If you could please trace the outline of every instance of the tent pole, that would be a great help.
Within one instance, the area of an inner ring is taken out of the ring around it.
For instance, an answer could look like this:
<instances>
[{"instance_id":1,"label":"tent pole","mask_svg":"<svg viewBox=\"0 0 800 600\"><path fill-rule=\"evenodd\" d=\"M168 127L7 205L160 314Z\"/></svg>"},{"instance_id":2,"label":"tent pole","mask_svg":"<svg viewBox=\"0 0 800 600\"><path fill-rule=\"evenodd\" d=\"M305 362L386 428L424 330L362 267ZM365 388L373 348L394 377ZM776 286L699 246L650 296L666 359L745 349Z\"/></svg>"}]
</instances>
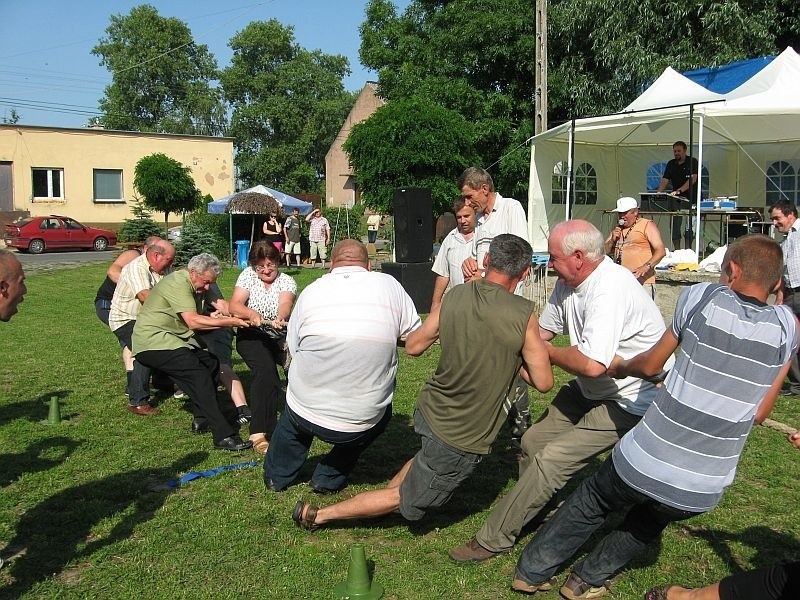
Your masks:
<instances>
[{"instance_id":1,"label":"tent pole","mask_svg":"<svg viewBox=\"0 0 800 600\"><path fill-rule=\"evenodd\" d=\"M574 116L571 120L571 124L568 147L568 162L567 185L565 203L565 220L569 220L571 217L571 207L574 200L574 175L573 171L574 155L575 123L575 119Z\"/></svg>"},{"instance_id":2,"label":"tent pole","mask_svg":"<svg viewBox=\"0 0 800 600\"><path fill-rule=\"evenodd\" d=\"M698 177L695 188L696 216L697 229L695 237L695 252L699 262L700 258L700 240L702 233L701 213L702 181L703 142L704 124L704 114L701 112L699 119L698 154Z\"/></svg>"}]
</instances>

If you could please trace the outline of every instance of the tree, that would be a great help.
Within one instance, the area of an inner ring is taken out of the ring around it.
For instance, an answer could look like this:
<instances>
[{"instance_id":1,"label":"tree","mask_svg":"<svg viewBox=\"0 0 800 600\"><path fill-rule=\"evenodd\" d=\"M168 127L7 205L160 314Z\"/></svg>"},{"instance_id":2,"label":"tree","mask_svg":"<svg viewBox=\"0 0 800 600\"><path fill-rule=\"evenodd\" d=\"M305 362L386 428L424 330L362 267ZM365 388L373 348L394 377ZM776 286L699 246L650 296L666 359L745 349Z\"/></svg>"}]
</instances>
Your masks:
<instances>
[{"instance_id":1,"label":"tree","mask_svg":"<svg viewBox=\"0 0 800 600\"><path fill-rule=\"evenodd\" d=\"M2 123L7 124L14 124L18 123L20 119L20 115L15 108L11 108L7 116L5 114L2 119Z\"/></svg>"},{"instance_id":2,"label":"tree","mask_svg":"<svg viewBox=\"0 0 800 600\"><path fill-rule=\"evenodd\" d=\"M390 0L369 0L361 30L360 61L379 73L379 91L390 102L414 96L424 97L457 112L474 125L480 167L499 163L490 170L501 193L519 198L527 195L529 149L524 143L533 134L534 94L534 3L529 0L413 0L400 16ZM786 44L800 41L800 20L796 19L796 0L738 0L667 4L659 0L644 0L632 4L626 0L549 0L549 87L548 121L553 125L571 118L619 111L669 64L679 70L723 64L735 60L782 51Z\"/></svg>"},{"instance_id":3,"label":"tree","mask_svg":"<svg viewBox=\"0 0 800 600\"><path fill-rule=\"evenodd\" d=\"M99 104L103 114L101 121L105 127L114 129L188 134L219 135L225 133L226 113L220 90L212 87L210 82L218 77L216 61L206 46L196 44L186 23L176 18L161 17L153 6L146 4L133 8L129 15L112 15L105 36L91 51L100 58L100 64L107 67L112 75L112 80Z\"/></svg>"},{"instance_id":4,"label":"tree","mask_svg":"<svg viewBox=\"0 0 800 600\"><path fill-rule=\"evenodd\" d=\"M237 152L236 161L242 179L248 185L263 184L292 193L323 193L325 156L354 100L354 96L343 89L342 78L350 73L346 57L305 50L294 42L293 29L274 20L252 22L229 41L233 54L230 66L223 71L220 78L225 97L232 107L230 134L234 138Z\"/></svg>"},{"instance_id":5,"label":"tree","mask_svg":"<svg viewBox=\"0 0 800 600\"><path fill-rule=\"evenodd\" d=\"M459 191L455 184L458 176L474 159L472 125L456 112L442 107L425 98L411 97L390 102L377 110L368 120L354 125L343 147L348 154L365 204L382 213L390 213L394 189L400 187L425 187L431 189L435 215L448 211Z\"/></svg>"},{"instance_id":6,"label":"tree","mask_svg":"<svg viewBox=\"0 0 800 600\"><path fill-rule=\"evenodd\" d=\"M132 202L131 212L133 213L133 218L124 220L118 233L118 240L121 242L136 242L143 243L148 237L161 234L161 230L157 223L153 220L151 214L141 202L140 198L135 198Z\"/></svg>"},{"instance_id":7,"label":"tree","mask_svg":"<svg viewBox=\"0 0 800 600\"><path fill-rule=\"evenodd\" d=\"M134 186L143 198L143 204L153 210L164 212L165 216L165 237L168 226L168 214L174 212L190 211L198 207L201 199L201 195L195 184L189 167L185 167L175 160L162 153L156 153L144 157L137 162L135 169Z\"/></svg>"}]
</instances>

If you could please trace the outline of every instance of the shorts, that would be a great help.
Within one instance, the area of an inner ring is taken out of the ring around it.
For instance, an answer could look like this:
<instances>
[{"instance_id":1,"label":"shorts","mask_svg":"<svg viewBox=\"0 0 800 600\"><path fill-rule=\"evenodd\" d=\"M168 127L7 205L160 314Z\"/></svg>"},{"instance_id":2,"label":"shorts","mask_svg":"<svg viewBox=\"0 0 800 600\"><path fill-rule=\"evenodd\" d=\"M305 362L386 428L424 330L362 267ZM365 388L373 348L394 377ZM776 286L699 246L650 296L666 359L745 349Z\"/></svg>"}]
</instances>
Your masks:
<instances>
[{"instance_id":1,"label":"shorts","mask_svg":"<svg viewBox=\"0 0 800 600\"><path fill-rule=\"evenodd\" d=\"M301 245L300 241L296 242L287 241L285 248L285 254L292 254L301 255Z\"/></svg>"},{"instance_id":2,"label":"shorts","mask_svg":"<svg viewBox=\"0 0 800 600\"><path fill-rule=\"evenodd\" d=\"M136 321L132 320L127 322L123 325L112 332L117 336L117 337L121 346L131 349L131 338Z\"/></svg>"},{"instance_id":3,"label":"shorts","mask_svg":"<svg viewBox=\"0 0 800 600\"><path fill-rule=\"evenodd\" d=\"M108 322L110 311L111 302L109 300L101 299L95 299L95 306L96 314L102 323L103 322L108 327Z\"/></svg>"},{"instance_id":4,"label":"shorts","mask_svg":"<svg viewBox=\"0 0 800 600\"><path fill-rule=\"evenodd\" d=\"M326 245L324 241L310 241L310 257L313 261L317 258L317 254L319 253L319 257L323 260L327 258L327 250Z\"/></svg>"},{"instance_id":5,"label":"shorts","mask_svg":"<svg viewBox=\"0 0 800 600\"><path fill-rule=\"evenodd\" d=\"M416 410L414 416L415 430L421 437L421 448L415 456L409 470L400 486L400 502L399 511L404 518L410 521L421 520L428 508L442 506L449 501L453 493L469 476L482 459L482 455L474 454L458 450L440 441L433 433L419 410Z\"/></svg>"}]
</instances>

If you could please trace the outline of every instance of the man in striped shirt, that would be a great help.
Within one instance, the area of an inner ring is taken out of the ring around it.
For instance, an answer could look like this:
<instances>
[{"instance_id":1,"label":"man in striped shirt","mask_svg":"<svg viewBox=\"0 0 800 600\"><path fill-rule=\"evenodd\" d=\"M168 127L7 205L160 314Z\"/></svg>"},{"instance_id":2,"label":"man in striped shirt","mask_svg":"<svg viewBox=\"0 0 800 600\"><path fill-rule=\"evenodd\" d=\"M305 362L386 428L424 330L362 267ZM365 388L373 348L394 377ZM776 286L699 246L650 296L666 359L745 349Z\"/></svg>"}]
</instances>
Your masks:
<instances>
[{"instance_id":1,"label":"man in striped shirt","mask_svg":"<svg viewBox=\"0 0 800 600\"><path fill-rule=\"evenodd\" d=\"M520 557L511 587L526 594L550 587L553 575L563 562L570 558L613 511L627 512L625 519L576 565L560 591L565 598L599 598L609 590L611 576L656 540L667 525L711 510L718 504L725 489L732 482L743 446L754 422L759 423L770 413L797 346L796 318L788 307L766 305L767 297L778 288L783 270L781 247L765 235L751 235L738 239L727 249L719 284L699 284L685 289L678 301L672 326L651 349L628 360L616 358L607 372L613 376L655 377L677 347L676 363L642 420L619 441L611 456L591 478L585 480L527 546Z\"/></svg>"}]
</instances>

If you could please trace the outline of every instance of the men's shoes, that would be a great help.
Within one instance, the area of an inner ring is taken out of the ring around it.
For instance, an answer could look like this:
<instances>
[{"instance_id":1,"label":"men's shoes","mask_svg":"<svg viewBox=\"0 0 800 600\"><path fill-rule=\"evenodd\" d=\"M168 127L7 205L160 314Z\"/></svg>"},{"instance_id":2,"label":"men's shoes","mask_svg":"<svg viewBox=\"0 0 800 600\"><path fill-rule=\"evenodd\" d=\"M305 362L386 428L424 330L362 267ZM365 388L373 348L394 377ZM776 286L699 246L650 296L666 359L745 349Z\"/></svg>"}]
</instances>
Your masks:
<instances>
[{"instance_id":1,"label":"men's shoes","mask_svg":"<svg viewBox=\"0 0 800 600\"><path fill-rule=\"evenodd\" d=\"M173 396L175 399L183 399L187 397L186 393L179 388L176 387L174 391Z\"/></svg>"},{"instance_id":2,"label":"men's shoes","mask_svg":"<svg viewBox=\"0 0 800 600\"><path fill-rule=\"evenodd\" d=\"M313 493L320 495L330 495L338 493L346 487L345 485L337 489L327 488L315 485L314 483L311 483L310 486Z\"/></svg>"},{"instance_id":3,"label":"men's shoes","mask_svg":"<svg viewBox=\"0 0 800 600\"><path fill-rule=\"evenodd\" d=\"M194 418L191 427L192 433L197 434L202 434L207 433L211 431L211 427L208 421L204 418Z\"/></svg>"},{"instance_id":4,"label":"men's shoes","mask_svg":"<svg viewBox=\"0 0 800 600\"><path fill-rule=\"evenodd\" d=\"M609 591L611 582L607 579L602 586L596 587L584 581L575 573L571 572L569 576L560 590L560 594L565 598L569 600L589 600L605 596Z\"/></svg>"},{"instance_id":5,"label":"men's shoes","mask_svg":"<svg viewBox=\"0 0 800 600\"><path fill-rule=\"evenodd\" d=\"M232 451L241 451L252 447L252 441L243 441L238 435L234 435L225 438L217 442L214 442L214 448Z\"/></svg>"},{"instance_id":6,"label":"men's shoes","mask_svg":"<svg viewBox=\"0 0 800 600\"><path fill-rule=\"evenodd\" d=\"M779 393L780 396L785 397L795 397L798 395L789 388L783 388Z\"/></svg>"},{"instance_id":7,"label":"men's shoes","mask_svg":"<svg viewBox=\"0 0 800 600\"><path fill-rule=\"evenodd\" d=\"M127 408L128 411L138 415L145 416L150 416L160 414L160 410L151 406L148 404L143 404L141 405L128 405Z\"/></svg>"},{"instance_id":8,"label":"men's shoes","mask_svg":"<svg viewBox=\"0 0 800 600\"><path fill-rule=\"evenodd\" d=\"M284 491L287 487L280 487L270 478L265 478L265 487L269 490L275 492L280 492Z\"/></svg>"},{"instance_id":9,"label":"men's shoes","mask_svg":"<svg viewBox=\"0 0 800 600\"><path fill-rule=\"evenodd\" d=\"M474 536L466 543L452 550L449 555L452 560L463 563L475 563L482 562L500 555L507 553L508 551L495 552L484 548Z\"/></svg>"},{"instance_id":10,"label":"men's shoes","mask_svg":"<svg viewBox=\"0 0 800 600\"><path fill-rule=\"evenodd\" d=\"M556 582L555 576L548 581L537 584L530 584L517 577L515 577L512 582L511 588L515 591L530 595L534 594L538 591L549 591L555 586Z\"/></svg>"}]
</instances>

